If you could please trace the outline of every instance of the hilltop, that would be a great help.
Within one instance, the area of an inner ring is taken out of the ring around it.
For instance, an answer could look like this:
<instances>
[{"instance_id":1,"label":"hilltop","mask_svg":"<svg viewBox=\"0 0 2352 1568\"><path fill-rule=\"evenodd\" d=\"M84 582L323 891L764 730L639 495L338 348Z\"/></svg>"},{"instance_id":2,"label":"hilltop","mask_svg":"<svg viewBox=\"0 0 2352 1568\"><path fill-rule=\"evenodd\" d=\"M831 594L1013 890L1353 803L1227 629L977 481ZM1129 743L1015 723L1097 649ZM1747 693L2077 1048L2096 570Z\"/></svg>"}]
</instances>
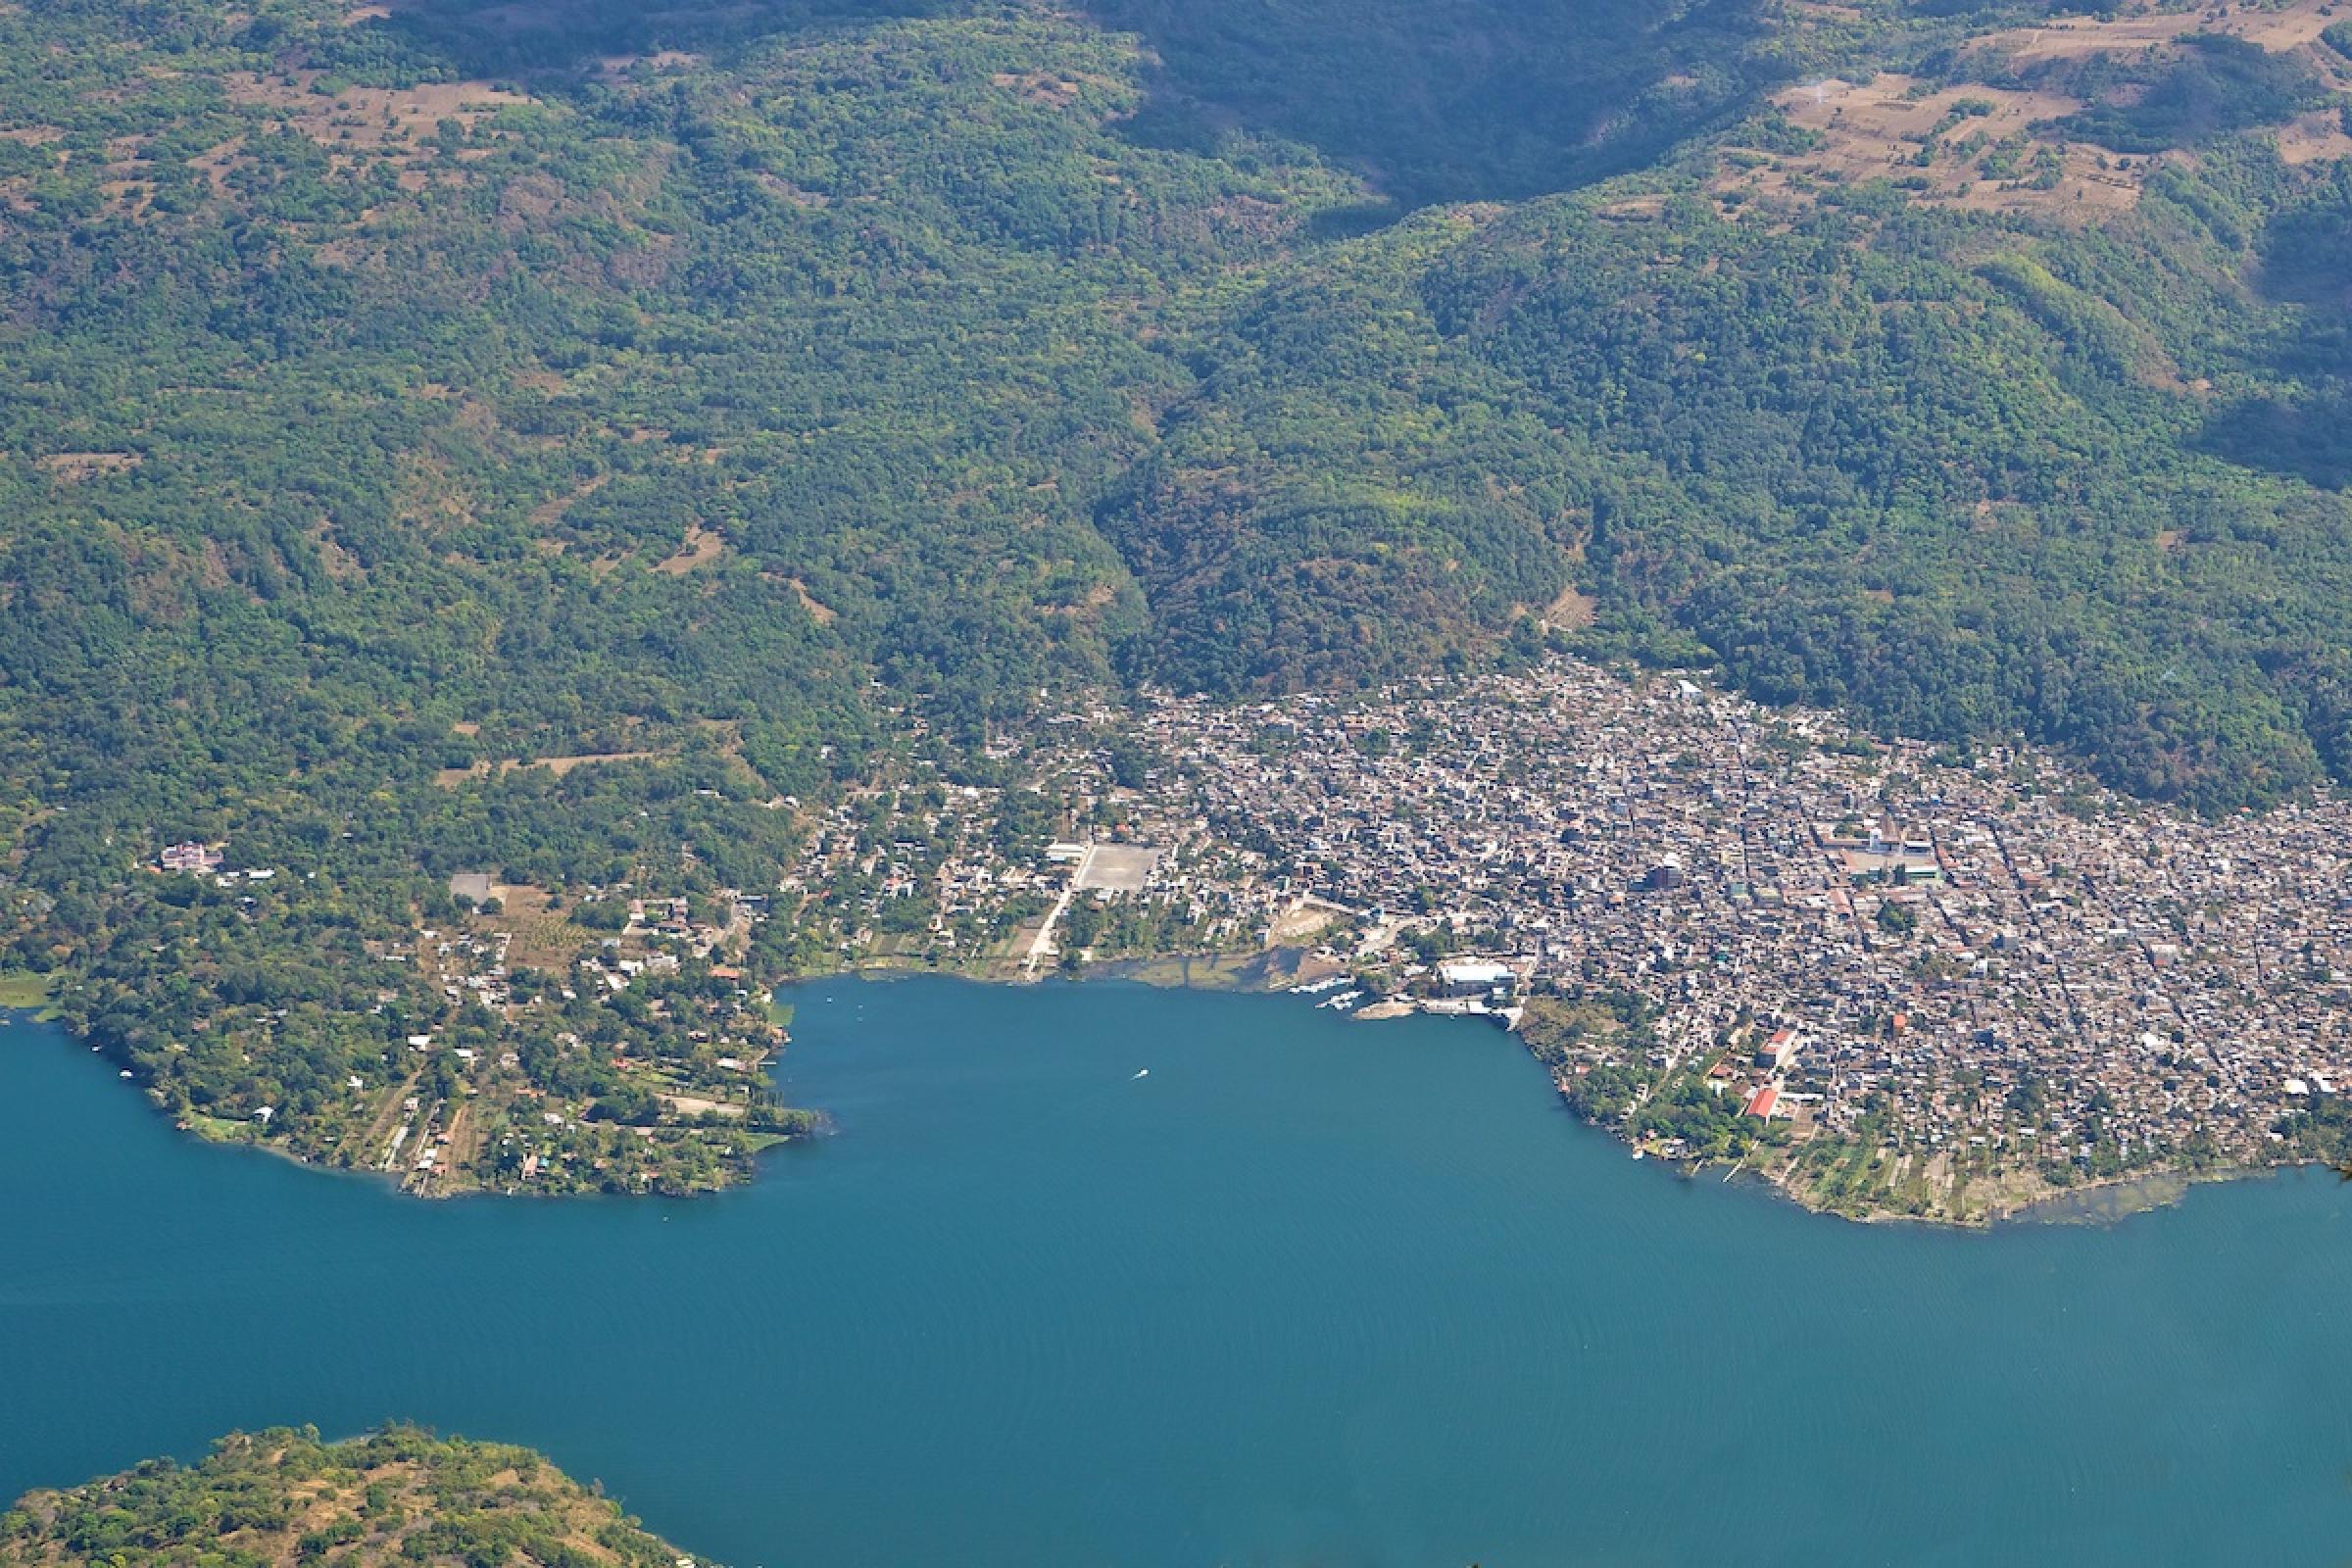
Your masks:
<instances>
[{"instance_id":1,"label":"hilltop","mask_svg":"<svg viewBox=\"0 0 2352 1568\"><path fill-rule=\"evenodd\" d=\"M414 1427L394 1426L363 1438L325 1444L315 1431L279 1429L223 1438L194 1466L159 1460L69 1490L33 1492L0 1516L0 1563L10 1568L52 1568L102 1563L122 1568L199 1562L279 1565L325 1561L352 1568L404 1563L495 1562L555 1568L676 1568L693 1561L646 1532L612 1501L566 1478L527 1448L439 1438Z\"/></svg>"}]
</instances>

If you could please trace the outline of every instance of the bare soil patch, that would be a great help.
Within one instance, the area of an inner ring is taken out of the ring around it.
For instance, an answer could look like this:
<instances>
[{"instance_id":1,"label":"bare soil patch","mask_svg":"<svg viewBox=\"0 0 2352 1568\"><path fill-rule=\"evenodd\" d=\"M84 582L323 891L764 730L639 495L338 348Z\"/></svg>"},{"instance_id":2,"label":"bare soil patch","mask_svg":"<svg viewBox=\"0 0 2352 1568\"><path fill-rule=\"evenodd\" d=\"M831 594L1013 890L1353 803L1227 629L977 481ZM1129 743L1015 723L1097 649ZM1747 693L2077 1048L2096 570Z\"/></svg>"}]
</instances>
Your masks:
<instances>
[{"instance_id":1,"label":"bare soil patch","mask_svg":"<svg viewBox=\"0 0 2352 1568\"><path fill-rule=\"evenodd\" d=\"M368 575L360 560L341 546L328 522L320 521L312 531L311 536L319 556L321 565L330 579L337 581L364 581Z\"/></svg>"},{"instance_id":2,"label":"bare soil patch","mask_svg":"<svg viewBox=\"0 0 2352 1568\"><path fill-rule=\"evenodd\" d=\"M599 74L609 80L620 78L641 66L659 72L675 70L698 65L706 58L699 54L666 48L651 54L624 54L603 57L598 62Z\"/></svg>"},{"instance_id":3,"label":"bare soil patch","mask_svg":"<svg viewBox=\"0 0 2352 1568\"><path fill-rule=\"evenodd\" d=\"M510 968L525 967L555 970L566 969L577 955L596 941L595 934L571 922L566 912L552 908L553 897L548 891L534 886L496 884L489 891L502 905L501 914L474 916L472 923L481 930L507 932L511 938L506 959Z\"/></svg>"},{"instance_id":4,"label":"bare soil patch","mask_svg":"<svg viewBox=\"0 0 2352 1568\"><path fill-rule=\"evenodd\" d=\"M331 96L316 91L320 73L297 70L272 74L235 74L224 78L231 101L275 110L292 129L330 151L330 161L338 170L366 162L390 162L401 189L421 190L436 180L463 178L459 171L431 167L439 162L438 134L444 122L452 122L469 137L476 135L485 120L508 107L537 102L532 98L480 81L423 83L397 89L347 84ZM241 138L204 153L190 163L210 177L217 195L225 193L227 174L242 152ZM478 160L486 150L473 146L456 154L461 163Z\"/></svg>"},{"instance_id":5,"label":"bare soil patch","mask_svg":"<svg viewBox=\"0 0 2352 1568\"><path fill-rule=\"evenodd\" d=\"M2280 160L2292 168L2352 157L2352 135L2346 134L2340 112L2333 108L2307 113L2278 131L2277 146Z\"/></svg>"},{"instance_id":6,"label":"bare soil patch","mask_svg":"<svg viewBox=\"0 0 2352 1568\"><path fill-rule=\"evenodd\" d=\"M992 76L992 83L998 87L1015 89L1031 101L1057 108L1066 107L1078 98L1080 90L1078 83L1042 71L1034 71L1025 74L998 73Z\"/></svg>"},{"instance_id":7,"label":"bare soil patch","mask_svg":"<svg viewBox=\"0 0 2352 1568\"><path fill-rule=\"evenodd\" d=\"M2080 110L2081 101L2054 92L2002 90L1971 84L1927 91L1911 76L1888 73L1866 84L1834 79L1783 91L1774 101L1791 122L1818 135L1821 144L1807 152L1781 154L1734 150L1712 188L1771 200L1803 202L1817 186L1886 177L1908 186L1917 198L1980 211L2032 212L2079 220L2133 207L2151 159L2121 160L2091 145L2072 143L2034 127Z\"/></svg>"},{"instance_id":8,"label":"bare soil patch","mask_svg":"<svg viewBox=\"0 0 2352 1568\"><path fill-rule=\"evenodd\" d=\"M506 107L534 103L533 98L476 80L384 88L349 84L330 97L315 90L321 74L299 69L279 74L235 74L226 78L231 100L282 110L296 128L323 145L377 147L417 141L435 132L442 120L454 120L470 133L482 120Z\"/></svg>"},{"instance_id":9,"label":"bare soil patch","mask_svg":"<svg viewBox=\"0 0 2352 1568\"><path fill-rule=\"evenodd\" d=\"M477 762L467 767L439 769L434 776L437 787L453 789L470 779L504 775L522 768L545 768L560 778L582 766L657 759L666 754L655 751L630 751L615 753L551 757L532 760L509 759L495 762Z\"/></svg>"},{"instance_id":10,"label":"bare soil patch","mask_svg":"<svg viewBox=\"0 0 2352 1568\"><path fill-rule=\"evenodd\" d=\"M79 483L107 474L123 472L138 466L144 462L141 454L118 452L71 452L51 454L36 461L61 483Z\"/></svg>"},{"instance_id":11,"label":"bare soil patch","mask_svg":"<svg viewBox=\"0 0 2352 1568\"><path fill-rule=\"evenodd\" d=\"M657 1097L681 1116L695 1116L712 1114L731 1119L741 1119L745 1113L745 1106L740 1103L721 1102L696 1096L665 1094Z\"/></svg>"},{"instance_id":12,"label":"bare soil patch","mask_svg":"<svg viewBox=\"0 0 2352 1568\"><path fill-rule=\"evenodd\" d=\"M607 483L607 476L600 474L589 478L566 493L554 497L534 508L529 514L529 521L534 528L545 529L559 522L573 505L598 491Z\"/></svg>"},{"instance_id":13,"label":"bare soil patch","mask_svg":"<svg viewBox=\"0 0 2352 1568\"><path fill-rule=\"evenodd\" d=\"M839 612L816 599L803 580L796 577L788 577L781 579L794 593L802 608L820 625L830 625L839 618Z\"/></svg>"},{"instance_id":14,"label":"bare soil patch","mask_svg":"<svg viewBox=\"0 0 2352 1568\"><path fill-rule=\"evenodd\" d=\"M678 553L657 564L654 568L657 572L676 576L681 576L717 560L724 551L723 537L697 524L689 524L684 546Z\"/></svg>"},{"instance_id":15,"label":"bare soil patch","mask_svg":"<svg viewBox=\"0 0 2352 1568\"><path fill-rule=\"evenodd\" d=\"M245 138L238 136L229 139L188 160L188 167L205 176L215 198L224 197L228 192L228 176L244 150Z\"/></svg>"},{"instance_id":16,"label":"bare soil patch","mask_svg":"<svg viewBox=\"0 0 2352 1568\"><path fill-rule=\"evenodd\" d=\"M1544 610L1539 619L1544 626L1572 630L1592 625L1596 615L1597 602L1572 586L1562 591Z\"/></svg>"},{"instance_id":17,"label":"bare soil patch","mask_svg":"<svg viewBox=\"0 0 2352 1568\"><path fill-rule=\"evenodd\" d=\"M1310 943L1340 918L1338 911L1316 905L1302 903L1273 920L1269 934L1270 946L1296 946Z\"/></svg>"},{"instance_id":18,"label":"bare soil patch","mask_svg":"<svg viewBox=\"0 0 2352 1568\"><path fill-rule=\"evenodd\" d=\"M2242 37L2273 53L2311 46L2334 18L2335 0L2286 0L2278 4L2243 3L2167 11L2150 11L2102 19L2086 15L2054 19L2045 24L1986 35L1978 45L2019 64L2085 58L2099 54L2143 52L2175 43L2189 34L2204 33Z\"/></svg>"}]
</instances>

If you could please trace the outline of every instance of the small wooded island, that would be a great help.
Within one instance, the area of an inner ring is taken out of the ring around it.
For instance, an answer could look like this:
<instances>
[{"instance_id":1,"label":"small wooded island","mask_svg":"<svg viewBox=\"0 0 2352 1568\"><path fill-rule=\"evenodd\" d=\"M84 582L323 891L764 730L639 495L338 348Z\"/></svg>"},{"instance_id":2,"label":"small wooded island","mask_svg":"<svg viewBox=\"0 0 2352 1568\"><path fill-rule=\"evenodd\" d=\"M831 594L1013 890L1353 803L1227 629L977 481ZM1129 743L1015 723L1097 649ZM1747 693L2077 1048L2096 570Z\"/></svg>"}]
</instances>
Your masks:
<instances>
[{"instance_id":1,"label":"small wooded island","mask_svg":"<svg viewBox=\"0 0 2352 1568\"><path fill-rule=\"evenodd\" d=\"M436 1436L416 1427L391 1426L366 1437L328 1444L311 1428L226 1436L195 1466L159 1459L74 1488L30 1493L0 1518L0 1566L25 1568L103 1563L122 1568L173 1564L326 1564L348 1568L396 1563L506 1564L513 1568L677 1568L694 1561L650 1534L597 1490L577 1484L527 1448Z\"/></svg>"}]
</instances>

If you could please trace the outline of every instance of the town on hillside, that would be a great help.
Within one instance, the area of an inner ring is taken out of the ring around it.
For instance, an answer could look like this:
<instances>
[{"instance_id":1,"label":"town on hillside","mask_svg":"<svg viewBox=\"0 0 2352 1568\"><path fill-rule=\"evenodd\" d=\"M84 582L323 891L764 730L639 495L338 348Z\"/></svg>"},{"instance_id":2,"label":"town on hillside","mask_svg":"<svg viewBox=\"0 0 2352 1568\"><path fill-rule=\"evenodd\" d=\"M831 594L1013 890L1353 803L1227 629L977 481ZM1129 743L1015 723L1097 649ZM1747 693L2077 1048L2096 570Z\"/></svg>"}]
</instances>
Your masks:
<instances>
[{"instance_id":1,"label":"town on hillside","mask_svg":"<svg viewBox=\"0 0 2352 1568\"><path fill-rule=\"evenodd\" d=\"M181 1088L195 1129L394 1176L416 1191L691 1191L740 1180L758 1149L822 1123L776 1102L767 1069L786 1038L771 987L806 974L875 968L943 969L995 980L1091 974L1290 989L1367 1020L1422 1011L1485 1016L1517 1030L1576 1109L1662 1160L1743 1168L1824 1207L1979 1220L2071 1189L2155 1172L2199 1173L2341 1154L2352 1067L2352 804L2327 791L2265 813L2199 818L2111 794L2050 755L2018 745L1961 753L1866 737L1826 712L1765 709L1691 677L1550 660L1523 671L1237 706L1169 695L1052 713L971 748L923 734L876 779L821 806L779 798L800 849L769 888L687 892L655 879L547 889L465 871L408 932L368 937L351 956L379 979L365 1020L224 1013L250 1062L283 1032L352 1038L334 1077L302 1101ZM228 845L170 844L151 869L220 889L220 939L295 906L305 873L234 865Z\"/></svg>"},{"instance_id":2,"label":"town on hillside","mask_svg":"<svg viewBox=\"0 0 2352 1568\"><path fill-rule=\"evenodd\" d=\"M1849 1208L1983 1218L2061 1188L2145 1171L2260 1165L2332 1147L2352 1059L2352 892L2344 878L2352 806L2328 793L2266 813L2200 819L2112 795L2050 756L2018 745L1961 754L1866 738L1824 712L1765 709L1683 675L1619 673L1558 660L1530 670L1341 698L1311 695L1242 707L1162 695L1138 713L1069 712L1003 751L1026 782L1004 790L927 782L846 803L814 831L781 894L828 930L843 963L892 956L1019 975L1125 963L1171 953L1306 950L1287 977L1369 1017L1409 1010L1483 1011L1523 1028L1573 1102L1665 1158L1742 1160L1805 1197ZM1004 827L1009 814L1043 821L1027 840Z\"/></svg>"}]
</instances>

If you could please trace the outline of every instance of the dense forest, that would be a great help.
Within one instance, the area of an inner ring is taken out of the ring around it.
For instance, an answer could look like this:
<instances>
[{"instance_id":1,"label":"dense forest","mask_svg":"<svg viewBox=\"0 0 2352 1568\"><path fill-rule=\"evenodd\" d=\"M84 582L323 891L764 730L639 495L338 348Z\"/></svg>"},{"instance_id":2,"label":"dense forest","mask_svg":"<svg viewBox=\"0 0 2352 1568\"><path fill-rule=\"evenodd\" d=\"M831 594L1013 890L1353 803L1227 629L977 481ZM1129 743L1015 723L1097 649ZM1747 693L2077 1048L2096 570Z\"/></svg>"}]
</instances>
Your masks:
<instances>
[{"instance_id":1,"label":"dense forest","mask_svg":"<svg viewBox=\"0 0 2352 1568\"><path fill-rule=\"evenodd\" d=\"M395 1088L397 1042L464 1011L379 959L457 919L448 878L470 871L561 905L765 889L817 803L926 732L964 747L1078 693L1158 684L1240 696L1575 652L1711 667L1762 698L1833 703L1881 727L1953 743L2016 732L2070 750L2118 786L2207 811L2263 806L2352 770L2352 173L2344 123L2352 46L2316 0L2067 13L2032 0L1688 0L1680 5L1102 0L1089 12L1010 0L762 0L750 4L56 0L0 16L0 967L58 975L60 1006L179 1115L320 1104L338 1082ZM661 1011L612 1035L551 1019L591 1060L579 1093L627 1109L606 1068L662 1047ZM280 874L231 893L146 869L183 840ZM729 955L767 979L816 959L773 921Z\"/></svg>"}]
</instances>

